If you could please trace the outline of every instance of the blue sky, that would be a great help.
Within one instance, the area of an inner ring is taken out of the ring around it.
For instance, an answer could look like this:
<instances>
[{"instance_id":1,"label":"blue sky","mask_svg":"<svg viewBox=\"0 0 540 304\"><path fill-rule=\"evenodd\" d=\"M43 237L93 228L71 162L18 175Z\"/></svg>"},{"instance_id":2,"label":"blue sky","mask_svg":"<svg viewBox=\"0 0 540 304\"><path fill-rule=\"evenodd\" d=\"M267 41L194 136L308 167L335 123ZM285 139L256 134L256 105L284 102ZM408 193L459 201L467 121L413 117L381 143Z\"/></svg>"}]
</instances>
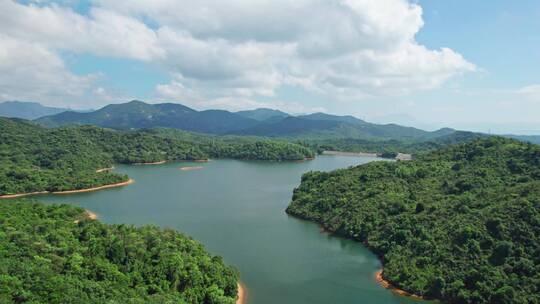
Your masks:
<instances>
[{"instance_id":1,"label":"blue sky","mask_svg":"<svg viewBox=\"0 0 540 304\"><path fill-rule=\"evenodd\" d=\"M420 1L425 11L424 18L427 24L417 37L420 42L431 47L450 46L487 71L491 77L487 77L474 85L487 87L500 86L523 86L540 80L534 68L540 66L539 44L540 14L540 1L523 1L463 1Z\"/></svg>"},{"instance_id":2,"label":"blue sky","mask_svg":"<svg viewBox=\"0 0 540 304\"><path fill-rule=\"evenodd\" d=\"M540 1L419 1L424 9L424 19L426 24L416 37L419 42L433 48L447 46L455 50L479 67L480 71L465 77L459 81L459 87L464 93L446 95L444 91L431 93L426 97L426 101L439 99L449 104L456 104L471 113L471 118L462 119L464 127L475 127L482 131L504 132L506 128L526 133L538 133L538 120L540 96L526 97L511 92L540 83L540 76L537 72L540 65ZM529 98L534 98L532 106L529 101L522 101ZM498 105L505 102L505 106Z\"/></svg>"},{"instance_id":3,"label":"blue sky","mask_svg":"<svg viewBox=\"0 0 540 304\"><path fill-rule=\"evenodd\" d=\"M321 111L338 114L350 114L374 122L393 122L430 129L446 126L495 133L540 134L540 1L461 1L353 0L333 1L301 0L292 4L287 1L241 0L219 1L212 0L167 2L163 1L18 1L6 0L0 4L0 52L0 73L9 76L0 76L0 100L33 100L49 105L77 108L98 108L106 104L138 99L153 103L166 101L182 103L197 109L218 108L233 110L267 107L298 113Z\"/></svg>"}]
</instances>

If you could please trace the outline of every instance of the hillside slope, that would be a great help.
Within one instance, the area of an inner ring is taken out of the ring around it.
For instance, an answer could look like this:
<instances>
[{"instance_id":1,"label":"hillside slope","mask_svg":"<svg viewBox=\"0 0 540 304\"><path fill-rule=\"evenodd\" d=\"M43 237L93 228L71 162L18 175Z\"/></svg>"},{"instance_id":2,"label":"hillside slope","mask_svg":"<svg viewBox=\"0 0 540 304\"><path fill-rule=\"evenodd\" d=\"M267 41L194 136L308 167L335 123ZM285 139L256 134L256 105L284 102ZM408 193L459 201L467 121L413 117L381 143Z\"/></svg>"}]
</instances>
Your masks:
<instances>
[{"instance_id":1,"label":"hillside slope","mask_svg":"<svg viewBox=\"0 0 540 304\"><path fill-rule=\"evenodd\" d=\"M279 120L284 118L290 116L290 115L284 112L278 110L263 108L258 108L260 109L251 110L239 111L235 113L237 114L247 118L253 119L258 121Z\"/></svg>"},{"instance_id":2,"label":"hillside slope","mask_svg":"<svg viewBox=\"0 0 540 304\"><path fill-rule=\"evenodd\" d=\"M411 162L377 162L327 173L315 172L305 174L287 210L288 214L318 222L327 230L347 236L364 243L381 257L384 265L384 277L397 286L414 294L441 299L451 303L540 303L540 147L500 137L489 137L464 144L448 147L423 155Z\"/></svg>"},{"instance_id":3,"label":"hillside slope","mask_svg":"<svg viewBox=\"0 0 540 304\"><path fill-rule=\"evenodd\" d=\"M371 140L351 138L321 139L307 140L303 141L305 145L309 146L314 150L319 152L326 151L335 151L358 152L385 154L410 153L415 155L419 153L423 153L456 144L465 143L488 136L483 134L464 131L455 131L453 129L451 134L406 141L394 139L386 140Z\"/></svg>"},{"instance_id":4,"label":"hillside slope","mask_svg":"<svg viewBox=\"0 0 540 304\"><path fill-rule=\"evenodd\" d=\"M127 103L108 105L101 109L89 113L66 112L38 119L37 122L45 126L54 127L72 124L83 125L93 125L110 128L119 129L135 129L160 127L169 128L174 128L183 130L217 134L230 132L256 125L257 121L227 111L217 110L197 111L182 105L170 103L158 104L149 104L135 100Z\"/></svg>"},{"instance_id":5,"label":"hillside slope","mask_svg":"<svg viewBox=\"0 0 540 304\"><path fill-rule=\"evenodd\" d=\"M47 129L23 120L0 118L0 191L0 195L47 191L61 191L91 188L126 181L129 177L109 172L96 172L97 169L109 167L114 163L123 163L128 164L167 161L207 159L211 157L219 157L252 160L284 161L291 160L303 160L314 156L311 150L298 144L260 139L249 139L239 142L227 142L217 138L208 138L202 135L187 136L180 132L172 130L166 134L158 134L154 131L145 130L125 132L90 126L75 126Z\"/></svg>"},{"instance_id":6,"label":"hillside slope","mask_svg":"<svg viewBox=\"0 0 540 304\"><path fill-rule=\"evenodd\" d=\"M451 129L429 132L414 128L391 124L382 125L370 123L351 116L341 116L319 113L297 116L292 116L280 111L268 109L259 109L234 113L222 110L213 110L197 111L182 105L173 103L155 104L149 104L139 101L132 101L127 103L110 105L96 111L87 113L67 112L41 118L35 121L45 126L54 127L73 124L80 125L93 125L115 129L172 128L188 131L215 134L248 135L268 137L282 137L290 139L325 139L348 138L372 140L393 139L404 141L434 138L452 133Z\"/></svg>"},{"instance_id":7,"label":"hillside slope","mask_svg":"<svg viewBox=\"0 0 540 304\"><path fill-rule=\"evenodd\" d=\"M238 271L224 264L220 257L210 255L199 242L172 230L162 230L152 226L136 227L128 225L109 225L88 219L84 209L63 205L46 205L29 201L3 201L0 206L0 303L131 303L135 304L156 303L204 304L208 303L225 304L234 304L237 292Z\"/></svg>"}]
</instances>

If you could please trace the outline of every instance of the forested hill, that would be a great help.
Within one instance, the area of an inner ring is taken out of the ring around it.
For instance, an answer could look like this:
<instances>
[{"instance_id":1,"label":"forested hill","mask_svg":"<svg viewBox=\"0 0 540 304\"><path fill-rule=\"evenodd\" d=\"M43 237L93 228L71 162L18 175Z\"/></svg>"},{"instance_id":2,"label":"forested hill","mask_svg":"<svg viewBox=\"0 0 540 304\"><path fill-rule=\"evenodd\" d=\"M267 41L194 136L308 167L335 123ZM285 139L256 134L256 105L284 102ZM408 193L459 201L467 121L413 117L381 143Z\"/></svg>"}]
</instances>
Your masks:
<instances>
[{"instance_id":1,"label":"forested hill","mask_svg":"<svg viewBox=\"0 0 540 304\"><path fill-rule=\"evenodd\" d=\"M234 304L237 293L238 271L224 264L220 257L210 255L199 242L172 230L163 230L148 226L137 228L127 225L107 225L94 220L86 219L85 210L67 205L47 205L26 201L3 201L0 206L0 303L127 303L140 304L153 303L208 304Z\"/></svg>"},{"instance_id":2,"label":"forested hill","mask_svg":"<svg viewBox=\"0 0 540 304\"><path fill-rule=\"evenodd\" d=\"M305 147L291 143L254 139L237 143L206 139L202 136L195 135L188 138L183 136L161 135L146 131L123 132L88 126L79 126L50 129L40 127L23 120L0 118L0 191L0 195L47 191L59 191L83 189L126 181L129 177L108 172L96 172L97 169L109 167L114 163L137 163L180 160L194 160L215 157L280 161L289 160L302 160L313 156L313 152Z\"/></svg>"},{"instance_id":3,"label":"forested hill","mask_svg":"<svg viewBox=\"0 0 540 304\"><path fill-rule=\"evenodd\" d=\"M140 101L134 100L126 103L108 105L96 111L81 113L70 111L39 118L36 122L45 126L54 127L69 125L83 125L87 124L123 130L150 128L172 128L187 131L213 134L244 135L287 138L292 139L323 139L350 138L375 140L386 139L409 140L420 140L433 138L455 132L449 128L433 132L429 132L415 128L391 124L380 125L367 122L351 116L341 116L317 113L307 115L293 116L283 112L269 109L259 109L234 113L223 110L212 110L198 111L176 103L150 104Z\"/></svg>"},{"instance_id":4,"label":"forested hill","mask_svg":"<svg viewBox=\"0 0 540 304\"><path fill-rule=\"evenodd\" d=\"M534 143L535 144L539 144L540 146L540 135L503 135L506 137L517 139L521 141Z\"/></svg>"},{"instance_id":5,"label":"forested hill","mask_svg":"<svg viewBox=\"0 0 540 304\"><path fill-rule=\"evenodd\" d=\"M489 136L484 134L464 131L453 131L451 133L432 138L411 141L403 140L368 140L356 138L317 139L307 139L302 141L306 146L310 146L313 150L321 152L326 151L363 152L370 153L386 154L409 153L415 155L442 148L451 145L470 142L477 139Z\"/></svg>"},{"instance_id":6,"label":"forested hill","mask_svg":"<svg viewBox=\"0 0 540 304\"><path fill-rule=\"evenodd\" d=\"M540 146L497 137L490 137L463 144L448 147L423 155L411 162L377 162L327 173L315 172L305 174L287 210L289 214L318 222L329 230L363 242L382 258L384 265L383 276L399 287L415 294L441 299L451 303L540 303Z\"/></svg>"},{"instance_id":7,"label":"forested hill","mask_svg":"<svg viewBox=\"0 0 540 304\"><path fill-rule=\"evenodd\" d=\"M173 103L153 104L149 104L136 100L130 102L121 104L112 104L95 111L84 113L80 113L69 111L49 116L43 117L37 120L40 124L53 127L74 124L82 125L88 124L117 129L134 129L164 127L198 132L220 134L231 132L256 125L258 121L238 114L220 110L214 110L198 111L182 105Z\"/></svg>"}]
</instances>

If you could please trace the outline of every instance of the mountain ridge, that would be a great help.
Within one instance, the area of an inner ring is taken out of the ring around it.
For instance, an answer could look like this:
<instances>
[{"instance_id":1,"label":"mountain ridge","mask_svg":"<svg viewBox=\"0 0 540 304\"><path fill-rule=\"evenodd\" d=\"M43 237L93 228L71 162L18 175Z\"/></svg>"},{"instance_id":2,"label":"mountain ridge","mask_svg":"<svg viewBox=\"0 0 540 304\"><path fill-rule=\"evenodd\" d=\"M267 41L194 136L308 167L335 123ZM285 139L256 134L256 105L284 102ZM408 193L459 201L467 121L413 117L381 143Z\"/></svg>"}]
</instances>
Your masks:
<instances>
[{"instance_id":1,"label":"mountain ridge","mask_svg":"<svg viewBox=\"0 0 540 304\"><path fill-rule=\"evenodd\" d=\"M48 107L36 102L12 101L6 101L0 103L0 116L5 117L13 118L32 119L36 119L42 117L56 114L69 110L65 108Z\"/></svg>"},{"instance_id":2,"label":"mountain ridge","mask_svg":"<svg viewBox=\"0 0 540 304\"><path fill-rule=\"evenodd\" d=\"M278 110L263 108L253 110L234 112L223 110L205 110L199 111L177 103L170 103L150 104L136 100L125 103L108 105L93 112L81 113L70 111L40 118L35 121L45 126L54 127L70 124L87 124L116 129L136 129L161 127L178 129L188 131L214 134L249 135L268 137L306 138L353 138L414 140L428 138L434 138L456 132L452 129L445 129L433 132L424 131L420 129L393 124L374 124L349 115L341 116L322 113L316 113L294 116Z\"/></svg>"},{"instance_id":3,"label":"mountain ridge","mask_svg":"<svg viewBox=\"0 0 540 304\"><path fill-rule=\"evenodd\" d=\"M282 111L274 109L266 108L256 108L258 109L239 111L235 112L235 113L247 118L250 118L258 121L262 121L277 120L291 116L291 115Z\"/></svg>"},{"instance_id":4,"label":"mountain ridge","mask_svg":"<svg viewBox=\"0 0 540 304\"><path fill-rule=\"evenodd\" d=\"M87 113L78 113L71 111L41 118L35 121L40 124L51 127L55 127L70 124L89 124L116 129L136 129L162 127L207 133L221 134L225 131L230 131L255 125L258 122L224 110L213 110L197 111L181 104L171 103L149 104L138 100L134 100L127 103L119 104L112 104L95 111Z\"/></svg>"}]
</instances>

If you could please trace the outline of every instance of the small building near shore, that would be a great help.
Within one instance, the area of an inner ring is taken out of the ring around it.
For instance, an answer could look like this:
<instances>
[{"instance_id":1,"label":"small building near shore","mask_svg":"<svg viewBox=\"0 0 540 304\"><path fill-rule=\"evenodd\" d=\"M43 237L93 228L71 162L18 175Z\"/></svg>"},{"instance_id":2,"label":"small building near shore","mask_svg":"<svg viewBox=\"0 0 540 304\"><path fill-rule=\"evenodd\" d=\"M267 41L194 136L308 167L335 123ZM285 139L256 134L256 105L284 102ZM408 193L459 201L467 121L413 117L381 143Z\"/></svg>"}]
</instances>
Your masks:
<instances>
[{"instance_id":1,"label":"small building near shore","mask_svg":"<svg viewBox=\"0 0 540 304\"><path fill-rule=\"evenodd\" d=\"M408 161L412 160L412 155L410 154L398 153L396 157L395 158L396 160L403 161Z\"/></svg>"}]
</instances>

